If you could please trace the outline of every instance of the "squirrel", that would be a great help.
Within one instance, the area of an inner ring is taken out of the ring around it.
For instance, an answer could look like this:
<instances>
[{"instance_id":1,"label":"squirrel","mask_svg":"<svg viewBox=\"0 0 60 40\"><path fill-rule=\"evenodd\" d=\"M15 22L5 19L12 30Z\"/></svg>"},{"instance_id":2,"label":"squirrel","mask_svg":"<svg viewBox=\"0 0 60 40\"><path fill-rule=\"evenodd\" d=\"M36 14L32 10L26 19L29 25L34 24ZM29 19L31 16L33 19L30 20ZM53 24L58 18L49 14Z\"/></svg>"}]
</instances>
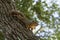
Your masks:
<instances>
[{"instance_id":1,"label":"squirrel","mask_svg":"<svg viewBox=\"0 0 60 40\"><path fill-rule=\"evenodd\" d=\"M33 21L29 24L27 24L27 29L31 30L35 29L38 24L37 22Z\"/></svg>"},{"instance_id":2,"label":"squirrel","mask_svg":"<svg viewBox=\"0 0 60 40\"><path fill-rule=\"evenodd\" d=\"M33 21L32 22L27 20L27 19L24 15L24 14L18 11L14 10L12 10L11 13L12 16L16 17L21 20L21 21L25 23L27 29L31 30L35 29L35 27L39 24L37 22Z\"/></svg>"}]
</instances>

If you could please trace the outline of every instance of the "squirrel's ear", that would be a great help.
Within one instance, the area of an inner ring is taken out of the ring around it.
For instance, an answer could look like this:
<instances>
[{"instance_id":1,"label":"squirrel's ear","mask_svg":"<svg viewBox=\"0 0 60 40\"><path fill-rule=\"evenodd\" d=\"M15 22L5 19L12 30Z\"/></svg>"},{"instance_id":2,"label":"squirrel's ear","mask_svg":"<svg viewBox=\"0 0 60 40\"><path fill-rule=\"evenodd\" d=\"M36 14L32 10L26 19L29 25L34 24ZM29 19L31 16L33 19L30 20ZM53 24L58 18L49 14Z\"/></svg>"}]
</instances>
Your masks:
<instances>
[{"instance_id":1,"label":"squirrel's ear","mask_svg":"<svg viewBox=\"0 0 60 40\"><path fill-rule=\"evenodd\" d=\"M32 22L34 22L33 20Z\"/></svg>"},{"instance_id":2,"label":"squirrel's ear","mask_svg":"<svg viewBox=\"0 0 60 40\"><path fill-rule=\"evenodd\" d=\"M33 21L31 22L35 22L37 21Z\"/></svg>"},{"instance_id":3,"label":"squirrel's ear","mask_svg":"<svg viewBox=\"0 0 60 40\"><path fill-rule=\"evenodd\" d=\"M37 24L38 26L38 22L36 21L31 21Z\"/></svg>"}]
</instances>

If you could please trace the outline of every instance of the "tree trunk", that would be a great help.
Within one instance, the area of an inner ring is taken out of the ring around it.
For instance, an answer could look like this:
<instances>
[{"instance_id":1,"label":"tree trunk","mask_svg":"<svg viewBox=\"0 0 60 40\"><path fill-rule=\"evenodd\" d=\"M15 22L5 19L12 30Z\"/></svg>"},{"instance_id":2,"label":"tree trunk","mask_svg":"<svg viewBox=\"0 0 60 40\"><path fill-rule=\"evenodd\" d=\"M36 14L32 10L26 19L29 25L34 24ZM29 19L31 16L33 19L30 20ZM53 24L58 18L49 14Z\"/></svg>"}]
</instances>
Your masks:
<instances>
[{"instance_id":1,"label":"tree trunk","mask_svg":"<svg viewBox=\"0 0 60 40\"><path fill-rule=\"evenodd\" d=\"M32 31L29 30L25 28L25 23L24 25L22 21L17 21L20 19L17 19L13 18L10 14L11 10L14 10L12 9L16 10L16 8L13 1L11 0L0 0L0 28L2 31L5 38L5 39L10 40L20 40L18 39L23 40L38 40L37 37L34 36L32 32Z\"/></svg>"}]
</instances>

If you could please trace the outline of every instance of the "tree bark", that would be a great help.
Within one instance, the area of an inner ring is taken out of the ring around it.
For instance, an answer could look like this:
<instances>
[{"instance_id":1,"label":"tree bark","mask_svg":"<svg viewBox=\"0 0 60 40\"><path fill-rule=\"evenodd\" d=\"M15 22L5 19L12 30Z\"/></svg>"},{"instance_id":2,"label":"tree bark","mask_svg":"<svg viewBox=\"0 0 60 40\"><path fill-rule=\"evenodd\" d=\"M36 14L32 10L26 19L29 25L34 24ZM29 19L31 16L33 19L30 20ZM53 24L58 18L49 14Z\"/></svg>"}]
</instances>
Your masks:
<instances>
[{"instance_id":1,"label":"tree bark","mask_svg":"<svg viewBox=\"0 0 60 40\"><path fill-rule=\"evenodd\" d=\"M5 39L10 40L20 40L18 39L23 40L38 40L38 38L33 35L32 31L29 30L25 28L25 23L24 25L22 21L18 21L20 20L18 19L13 18L10 14L11 10L14 10L12 9L16 10L16 8L14 2L11 0L0 0L0 28L2 31L5 38Z\"/></svg>"}]
</instances>

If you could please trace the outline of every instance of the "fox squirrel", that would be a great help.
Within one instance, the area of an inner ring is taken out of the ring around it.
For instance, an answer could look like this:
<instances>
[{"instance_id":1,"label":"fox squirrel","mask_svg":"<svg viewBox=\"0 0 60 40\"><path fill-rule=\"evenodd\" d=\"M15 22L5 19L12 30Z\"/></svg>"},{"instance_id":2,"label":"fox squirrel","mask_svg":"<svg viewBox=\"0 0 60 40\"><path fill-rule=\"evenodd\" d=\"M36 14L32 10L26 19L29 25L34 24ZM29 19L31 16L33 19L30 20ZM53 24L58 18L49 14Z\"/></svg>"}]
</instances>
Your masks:
<instances>
[{"instance_id":1,"label":"fox squirrel","mask_svg":"<svg viewBox=\"0 0 60 40\"><path fill-rule=\"evenodd\" d=\"M12 12L11 10L11 15L16 17L21 20L21 21L25 23L27 29L31 30L35 29L35 28L38 24L38 23L34 21L30 22L29 22L25 16L20 12L13 10Z\"/></svg>"}]
</instances>

